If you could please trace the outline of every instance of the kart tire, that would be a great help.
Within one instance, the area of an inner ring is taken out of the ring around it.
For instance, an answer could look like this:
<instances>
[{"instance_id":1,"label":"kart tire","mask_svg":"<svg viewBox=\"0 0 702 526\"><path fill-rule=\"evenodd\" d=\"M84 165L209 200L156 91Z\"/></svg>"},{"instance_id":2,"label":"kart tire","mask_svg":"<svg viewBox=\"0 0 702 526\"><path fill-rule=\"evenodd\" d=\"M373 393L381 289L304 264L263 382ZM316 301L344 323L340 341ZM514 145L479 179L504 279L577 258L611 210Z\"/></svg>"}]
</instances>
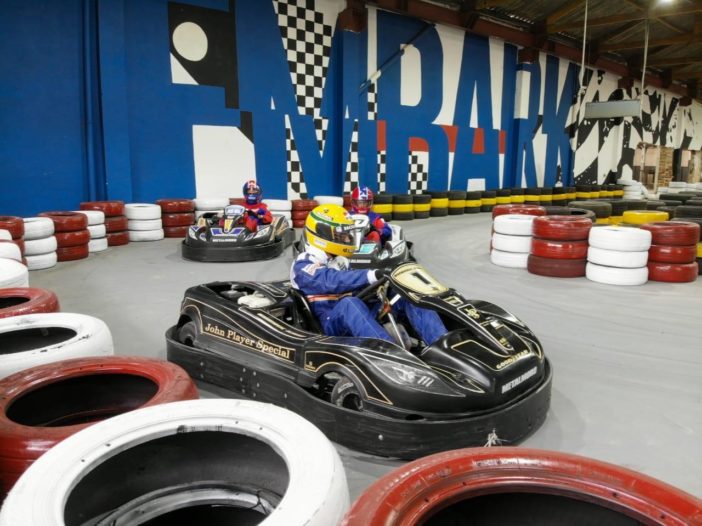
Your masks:
<instances>
[{"instance_id":1,"label":"kart tire","mask_svg":"<svg viewBox=\"0 0 702 526\"><path fill-rule=\"evenodd\" d=\"M333 445L314 425L292 412L272 405L243 400L212 399L183 401L143 408L97 423L66 439L37 460L22 476L5 500L0 520L2 526L23 524L39 526L92 523L101 518L112 524L125 524L141 504L153 513L147 519L169 514L173 523L215 524L209 517L219 510L229 519L218 524L252 524L252 512L258 524L272 526L294 525L325 526L339 523L348 507L348 489L342 463ZM224 495L217 500L198 502L196 489L204 490L206 498L214 489ZM190 511L200 515L189 520L182 515ZM230 505L216 506L222 500Z\"/></svg>"},{"instance_id":2,"label":"kart tire","mask_svg":"<svg viewBox=\"0 0 702 526\"><path fill-rule=\"evenodd\" d=\"M678 264L657 262L648 260L648 276L651 281L678 283L684 283L696 281L698 273L698 267L697 263Z\"/></svg>"},{"instance_id":3,"label":"kart tire","mask_svg":"<svg viewBox=\"0 0 702 526\"><path fill-rule=\"evenodd\" d=\"M589 240L590 246L608 250L633 251L648 251L651 244L651 233L644 228L649 225L645 225L640 228L629 228L614 226L599 226L591 229L589 236Z\"/></svg>"},{"instance_id":4,"label":"kart tire","mask_svg":"<svg viewBox=\"0 0 702 526\"><path fill-rule=\"evenodd\" d=\"M6 241L2 240L0 243L0 258L4 258L22 262L22 254L20 249L18 245L11 241Z\"/></svg>"},{"instance_id":5,"label":"kart tire","mask_svg":"<svg viewBox=\"0 0 702 526\"><path fill-rule=\"evenodd\" d=\"M85 244L76 246L60 247L56 250L57 261L62 262L78 260L87 258L89 255L89 248L87 243Z\"/></svg>"},{"instance_id":6,"label":"kart tire","mask_svg":"<svg viewBox=\"0 0 702 526\"><path fill-rule=\"evenodd\" d=\"M358 388L352 380L345 376L341 375L340 379L335 384L332 390L330 398L330 402L338 407L342 407L356 411L363 411L363 398Z\"/></svg>"},{"instance_id":7,"label":"kart tire","mask_svg":"<svg viewBox=\"0 0 702 526\"><path fill-rule=\"evenodd\" d=\"M589 262L599 265L620 268L638 268L645 267L648 261L649 255L648 251L629 251L607 250L590 246L588 249L587 258Z\"/></svg>"},{"instance_id":8,"label":"kart tire","mask_svg":"<svg viewBox=\"0 0 702 526\"><path fill-rule=\"evenodd\" d=\"M566 453L505 446L501 447L460 449L431 455L404 465L388 473L368 487L354 503L342 522L342 526L406 526L418 524L486 524L508 526L528 524L567 524L574 526L601 524L662 524L661 519L667 524L678 526L695 524L702 514L702 500L655 479L620 466Z\"/></svg>"},{"instance_id":9,"label":"kart tire","mask_svg":"<svg viewBox=\"0 0 702 526\"><path fill-rule=\"evenodd\" d=\"M600 265L592 262L588 262L586 270L586 276L589 280L603 284L627 286L637 286L645 284L648 280L649 274L647 266L634 268L624 268Z\"/></svg>"},{"instance_id":10,"label":"kart tire","mask_svg":"<svg viewBox=\"0 0 702 526\"><path fill-rule=\"evenodd\" d=\"M494 207L492 211L493 220L497 216L509 214L521 214L538 216L542 216L546 215L546 208L538 205L516 204L501 204Z\"/></svg>"},{"instance_id":11,"label":"kart tire","mask_svg":"<svg viewBox=\"0 0 702 526\"><path fill-rule=\"evenodd\" d=\"M0 289L5 288L25 287L29 286L28 279L28 270L26 266L16 260L4 258L0 258Z\"/></svg>"},{"instance_id":12,"label":"kart tire","mask_svg":"<svg viewBox=\"0 0 702 526\"><path fill-rule=\"evenodd\" d=\"M154 230L129 230L128 234L130 242L145 242L156 241L164 239L165 234L163 229L156 229Z\"/></svg>"},{"instance_id":13,"label":"kart tire","mask_svg":"<svg viewBox=\"0 0 702 526\"><path fill-rule=\"evenodd\" d=\"M587 240L569 241L561 241L538 238L534 237L531 244L531 254L540 257L555 259L586 259L588 251L588 244Z\"/></svg>"},{"instance_id":14,"label":"kart tire","mask_svg":"<svg viewBox=\"0 0 702 526\"><path fill-rule=\"evenodd\" d=\"M57 255L54 249L54 251L45 254L41 254L25 256L26 261L28 270L33 271L38 270L42 270L53 267L57 264Z\"/></svg>"},{"instance_id":15,"label":"kart tire","mask_svg":"<svg viewBox=\"0 0 702 526\"><path fill-rule=\"evenodd\" d=\"M663 222L649 223L641 226L641 230L649 231L652 235L652 244L659 245L694 245L700 241L700 225L691 222L681 221L667 221Z\"/></svg>"},{"instance_id":16,"label":"kart tire","mask_svg":"<svg viewBox=\"0 0 702 526\"><path fill-rule=\"evenodd\" d=\"M153 220L160 219L162 211L159 205L147 203L130 203L125 205L124 214L128 220L137 220L141 221L146 220Z\"/></svg>"},{"instance_id":17,"label":"kart tire","mask_svg":"<svg viewBox=\"0 0 702 526\"><path fill-rule=\"evenodd\" d=\"M133 231L150 231L162 229L162 219L136 220L128 219L128 230Z\"/></svg>"},{"instance_id":18,"label":"kart tire","mask_svg":"<svg viewBox=\"0 0 702 526\"><path fill-rule=\"evenodd\" d=\"M119 216L124 214L124 202L119 200L113 200L109 201L93 201L80 203L79 210L98 210L103 212L106 218L109 217Z\"/></svg>"},{"instance_id":19,"label":"kart tire","mask_svg":"<svg viewBox=\"0 0 702 526\"><path fill-rule=\"evenodd\" d=\"M527 264L527 269L530 273L542 276L564 278L580 277L585 276L586 263L586 259L555 259L536 256L529 254Z\"/></svg>"},{"instance_id":20,"label":"kart tire","mask_svg":"<svg viewBox=\"0 0 702 526\"><path fill-rule=\"evenodd\" d=\"M291 201L291 209L294 213L294 211L306 211L308 212L315 208L318 204L315 200L305 199L296 199Z\"/></svg>"},{"instance_id":21,"label":"kart tire","mask_svg":"<svg viewBox=\"0 0 702 526\"><path fill-rule=\"evenodd\" d=\"M24 232L23 239L26 241L31 241L46 238L54 234L54 226L53 222L50 218L42 217L29 217L23 219L24 225Z\"/></svg>"},{"instance_id":22,"label":"kart tire","mask_svg":"<svg viewBox=\"0 0 702 526\"><path fill-rule=\"evenodd\" d=\"M189 226L195 224L195 214L191 212L180 212L178 213L164 213L161 219L162 225L165 229L165 227L174 227Z\"/></svg>"},{"instance_id":23,"label":"kart tire","mask_svg":"<svg viewBox=\"0 0 702 526\"><path fill-rule=\"evenodd\" d=\"M184 238L187 234L190 227L188 226L167 226L163 228L164 232L164 238Z\"/></svg>"},{"instance_id":24,"label":"kart tire","mask_svg":"<svg viewBox=\"0 0 702 526\"><path fill-rule=\"evenodd\" d=\"M552 240L570 241L587 240L592 226L592 220L580 216L566 215L548 215L534 219L532 226L533 234L536 237Z\"/></svg>"},{"instance_id":25,"label":"kart tire","mask_svg":"<svg viewBox=\"0 0 702 526\"><path fill-rule=\"evenodd\" d=\"M23 287L17 287L15 288L4 288L0 289L0 319L15 316L30 314L57 312L61 309L57 296L51 291L39 288Z\"/></svg>"},{"instance_id":26,"label":"kart tire","mask_svg":"<svg viewBox=\"0 0 702 526\"><path fill-rule=\"evenodd\" d=\"M57 248L80 246L87 244L91 238L89 230L86 227L86 229L69 232L58 232L54 235L57 244Z\"/></svg>"},{"instance_id":27,"label":"kart tire","mask_svg":"<svg viewBox=\"0 0 702 526\"><path fill-rule=\"evenodd\" d=\"M24 223L22 218L13 216L0 216L0 229L7 230L10 234L12 239L18 239L23 237L24 233Z\"/></svg>"},{"instance_id":28,"label":"kart tire","mask_svg":"<svg viewBox=\"0 0 702 526\"><path fill-rule=\"evenodd\" d=\"M67 359L89 356L113 355L112 335L104 322L91 316L71 313L40 313L0 319L0 339L4 353L0 357L0 379L23 369Z\"/></svg>"},{"instance_id":29,"label":"kart tire","mask_svg":"<svg viewBox=\"0 0 702 526\"><path fill-rule=\"evenodd\" d=\"M503 251L492 249L490 253L490 259L492 263L498 266L510 268L527 268L527 261L529 256L529 252L521 253L505 252Z\"/></svg>"},{"instance_id":30,"label":"kart tire","mask_svg":"<svg viewBox=\"0 0 702 526\"><path fill-rule=\"evenodd\" d=\"M493 224L493 228L494 232L501 234L524 236L532 236L532 224L536 217L531 215L513 214L506 214L495 217Z\"/></svg>"},{"instance_id":31,"label":"kart tire","mask_svg":"<svg viewBox=\"0 0 702 526\"><path fill-rule=\"evenodd\" d=\"M38 366L9 376L0 381L3 396L0 400L0 494L5 495L24 471L40 456L59 442L98 421L139 408L178 401L198 399L197 388L184 370L177 365L164 361L138 357L104 356L66 360Z\"/></svg>"},{"instance_id":32,"label":"kart tire","mask_svg":"<svg viewBox=\"0 0 702 526\"><path fill-rule=\"evenodd\" d=\"M109 246L121 246L125 245L129 243L129 233L126 231L122 231L118 232L109 232L105 235Z\"/></svg>"},{"instance_id":33,"label":"kart tire","mask_svg":"<svg viewBox=\"0 0 702 526\"><path fill-rule=\"evenodd\" d=\"M163 214L169 214L192 213L195 208L195 204L193 200L189 199L159 199L155 202L161 209L163 218ZM172 226L179 226L177 225L169 225Z\"/></svg>"},{"instance_id":34,"label":"kart tire","mask_svg":"<svg viewBox=\"0 0 702 526\"><path fill-rule=\"evenodd\" d=\"M106 218L105 223L106 233L112 233L126 231L128 228L128 219L123 215L121 216L112 216Z\"/></svg>"},{"instance_id":35,"label":"kart tire","mask_svg":"<svg viewBox=\"0 0 702 526\"><path fill-rule=\"evenodd\" d=\"M340 206L344 205L343 197L338 196L322 195L314 196L313 200L316 201L319 205L326 204L332 204Z\"/></svg>"},{"instance_id":36,"label":"kart tire","mask_svg":"<svg viewBox=\"0 0 702 526\"><path fill-rule=\"evenodd\" d=\"M685 264L694 262L697 256L697 245L680 245L676 246L672 245L654 245L656 244L650 246L649 255L649 261L654 262L664 263Z\"/></svg>"},{"instance_id":37,"label":"kart tire","mask_svg":"<svg viewBox=\"0 0 702 526\"><path fill-rule=\"evenodd\" d=\"M229 205L229 198L209 197L198 197L193 200L195 207L195 211L202 210L220 210L224 208Z\"/></svg>"},{"instance_id":38,"label":"kart tire","mask_svg":"<svg viewBox=\"0 0 702 526\"><path fill-rule=\"evenodd\" d=\"M94 253L103 251L108 249L108 244L107 239L103 237L104 238L91 239L88 244L88 249L89 253Z\"/></svg>"},{"instance_id":39,"label":"kart tire","mask_svg":"<svg viewBox=\"0 0 702 526\"><path fill-rule=\"evenodd\" d=\"M87 229L88 223L88 218L84 215L78 212L62 211L51 211L38 214L41 217L48 217L53 221L55 233L68 232Z\"/></svg>"},{"instance_id":40,"label":"kart tire","mask_svg":"<svg viewBox=\"0 0 702 526\"><path fill-rule=\"evenodd\" d=\"M669 219L669 215L665 212L661 211L641 210L628 210L623 213L623 222L632 225L641 225L653 222L667 221Z\"/></svg>"},{"instance_id":41,"label":"kart tire","mask_svg":"<svg viewBox=\"0 0 702 526\"><path fill-rule=\"evenodd\" d=\"M89 225L87 229L89 230L91 240L104 238L106 234L106 228L104 224L99 224L97 225Z\"/></svg>"},{"instance_id":42,"label":"kart tire","mask_svg":"<svg viewBox=\"0 0 702 526\"><path fill-rule=\"evenodd\" d=\"M88 220L88 226L92 226L99 225L103 224L105 220L105 215L103 211L97 210L76 210L75 213L80 213L86 216Z\"/></svg>"},{"instance_id":43,"label":"kart tire","mask_svg":"<svg viewBox=\"0 0 702 526\"><path fill-rule=\"evenodd\" d=\"M568 203L569 207L570 206L581 209L589 210L595 213L596 218L606 218L612 215L612 208L611 204L603 201L578 200Z\"/></svg>"},{"instance_id":44,"label":"kart tire","mask_svg":"<svg viewBox=\"0 0 702 526\"><path fill-rule=\"evenodd\" d=\"M527 253L531 250L532 244L532 237L525 235L507 235L498 233L494 233L492 237L492 248L503 252L522 253Z\"/></svg>"}]
</instances>

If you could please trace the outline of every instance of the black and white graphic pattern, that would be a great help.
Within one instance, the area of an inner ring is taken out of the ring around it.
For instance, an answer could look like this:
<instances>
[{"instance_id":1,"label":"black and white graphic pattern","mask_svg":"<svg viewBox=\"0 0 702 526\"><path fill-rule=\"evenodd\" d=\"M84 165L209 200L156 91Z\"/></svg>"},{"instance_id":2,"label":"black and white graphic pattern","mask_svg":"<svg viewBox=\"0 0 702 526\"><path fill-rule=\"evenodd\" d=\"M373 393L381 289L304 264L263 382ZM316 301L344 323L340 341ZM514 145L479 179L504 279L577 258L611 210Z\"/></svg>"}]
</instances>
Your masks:
<instances>
[{"instance_id":1,"label":"black and white graphic pattern","mask_svg":"<svg viewBox=\"0 0 702 526\"><path fill-rule=\"evenodd\" d=\"M378 109L377 100L377 87L375 82L371 82L368 87L367 92L367 116L368 120L377 120Z\"/></svg>"},{"instance_id":2,"label":"black and white graphic pattern","mask_svg":"<svg viewBox=\"0 0 702 526\"><path fill-rule=\"evenodd\" d=\"M286 158L288 195L288 199L307 199L307 190L299 157L293 134L289 116L286 115L285 119L286 129Z\"/></svg>"},{"instance_id":3,"label":"black and white graphic pattern","mask_svg":"<svg viewBox=\"0 0 702 526\"><path fill-rule=\"evenodd\" d=\"M409 157L408 186L408 194L420 194L427 190L428 186L428 175L427 171L428 163L428 152L410 152Z\"/></svg>"},{"instance_id":4,"label":"black and white graphic pattern","mask_svg":"<svg viewBox=\"0 0 702 526\"><path fill-rule=\"evenodd\" d=\"M358 140L358 120L354 120L354 125L351 137L351 141L347 159L343 191L345 193L350 193L354 187L358 186L359 180L359 163Z\"/></svg>"},{"instance_id":5,"label":"black and white graphic pattern","mask_svg":"<svg viewBox=\"0 0 702 526\"><path fill-rule=\"evenodd\" d=\"M377 154L377 176L378 192L386 192L386 183L387 161L387 150L380 150Z\"/></svg>"}]
</instances>

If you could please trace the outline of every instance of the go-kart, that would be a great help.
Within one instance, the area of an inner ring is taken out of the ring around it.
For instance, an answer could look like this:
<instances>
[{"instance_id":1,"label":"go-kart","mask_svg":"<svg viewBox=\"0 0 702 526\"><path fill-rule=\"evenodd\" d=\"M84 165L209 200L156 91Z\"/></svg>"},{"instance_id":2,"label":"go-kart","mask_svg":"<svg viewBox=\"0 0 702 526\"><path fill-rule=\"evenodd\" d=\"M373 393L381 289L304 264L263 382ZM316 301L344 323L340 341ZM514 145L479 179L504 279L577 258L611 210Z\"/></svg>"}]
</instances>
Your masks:
<instances>
[{"instance_id":1,"label":"go-kart","mask_svg":"<svg viewBox=\"0 0 702 526\"><path fill-rule=\"evenodd\" d=\"M244 221L249 211L241 205L230 205L221 212L211 212L203 214L199 219L197 225L191 226L182 243L182 255L185 259L208 262L236 262L268 259L279 256L294 240L294 231L290 226L286 218L282 216L274 216L271 224L259 226L256 232L252 232L244 226Z\"/></svg>"},{"instance_id":2,"label":"go-kart","mask_svg":"<svg viewBox=\"0 0 702 526\"><path fill-rule=\"evenodd\" d=\"M390 239L381 247L377 243L363 241L370 230L369 217L363 214L352 214L351 218L355 221L355 225L352 232L355 244L355 253L349 258L349 264L351 268L359 269L392 268L402 263L410 261L415 261L412 250L413 244L404 238L404 234L401 227L392 223L388 223L392 231ZM299 240L293 244L293 257L304 251L306 243L304 229Z\"/></svg>"},{"instance_id":3,"label":"go-kart","mask_svg":"<svg viewBox=\"0 0 702 526\"><path fill-rule=\"evenodd\" d=\"M364 301L381 304L380 318L396 339L395 343L379 339L329 336L324 335L304 296L287 281L266 282L215 282L189 288L185 293L178 322L166 332L168 359L185 368L194 379L225 388L260 401L269 402L291 409L316 424L332 440L363 452L402 458L414 458L439 451L494 442L514 445L541 426L550 404L551 368L535 335L516 317L490 302L465 299L461 294L439 283L417 263L406 263L395 268L379 281L355 294ZM396 294L422 307L437 311L449 331L430 345L424 345L413 330L396 320L388 307Z\"/></svg>"}]
</instances>

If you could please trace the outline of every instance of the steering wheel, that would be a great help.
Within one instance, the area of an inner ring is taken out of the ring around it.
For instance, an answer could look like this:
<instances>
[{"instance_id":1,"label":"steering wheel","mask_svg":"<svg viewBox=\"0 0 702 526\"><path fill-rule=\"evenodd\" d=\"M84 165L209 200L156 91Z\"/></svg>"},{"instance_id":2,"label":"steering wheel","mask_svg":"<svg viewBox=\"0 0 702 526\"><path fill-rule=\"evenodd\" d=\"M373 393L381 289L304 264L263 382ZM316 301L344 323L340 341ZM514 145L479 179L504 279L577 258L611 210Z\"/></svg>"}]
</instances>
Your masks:
<instances>
[{"instance_id":1,"label":"steering wheel","mask_svg":"<svg viewBox=\"0 0 702 526\"><path fill-rule=\"evenodd\" d=\"M383 276L372 284L367 286L354 295L356 297L365 302L382 286L387 282L389 278L387 276Z\"/></svg>"}]
</instances>

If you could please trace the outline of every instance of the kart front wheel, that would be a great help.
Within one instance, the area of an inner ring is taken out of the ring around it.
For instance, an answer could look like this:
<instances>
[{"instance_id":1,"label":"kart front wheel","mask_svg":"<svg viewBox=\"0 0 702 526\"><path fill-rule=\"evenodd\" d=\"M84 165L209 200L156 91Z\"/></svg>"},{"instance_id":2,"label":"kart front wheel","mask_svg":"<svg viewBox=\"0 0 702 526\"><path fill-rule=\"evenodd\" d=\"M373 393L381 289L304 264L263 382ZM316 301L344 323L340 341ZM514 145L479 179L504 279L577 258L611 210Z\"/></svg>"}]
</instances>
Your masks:
<instances>
[{"instance_id":1,"label":"kart front wheel","mask_svg":"<svg viewBox=\"0 0 702 526\"><path fill-rule=\"evenodd\" d=\"M194 321L189 321L177 330L177 341L185 345L193 346L197 332L196 325Z\"/></svg>"},{"instance_id":2,"label":"kart front wheel","mask_svg":"<svg viewBox=\"0 0 702 526\"><path fill-rule=\"evenodd\" d=\"M357 411L363 411L363 400L358 389L352 380L345 376L341 376L332 389L331 398L331 403L337 406Z\"/></svg>"}]
</instances>

